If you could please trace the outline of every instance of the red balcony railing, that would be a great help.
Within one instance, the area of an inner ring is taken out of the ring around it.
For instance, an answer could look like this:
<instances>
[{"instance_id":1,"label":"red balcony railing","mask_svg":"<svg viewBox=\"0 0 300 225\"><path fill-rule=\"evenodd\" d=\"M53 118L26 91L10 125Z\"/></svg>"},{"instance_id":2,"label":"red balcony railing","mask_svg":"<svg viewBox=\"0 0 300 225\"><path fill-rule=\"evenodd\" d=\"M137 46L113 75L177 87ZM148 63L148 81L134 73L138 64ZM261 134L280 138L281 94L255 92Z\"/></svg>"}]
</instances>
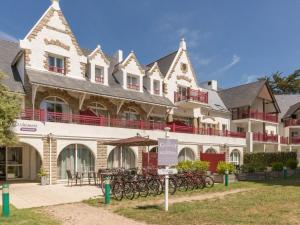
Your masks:
<instances>
[{"instance_id":1,"label":"red balcony railing","mask_svg":"<svg viewBox=\"0 0 300 225\"><path fill-rule=\"evenodd\" d=\"M300 126L300 119L288 119L284 121L285 127L292 126Z\"/></svg>"},{"instance_id":2,"label":"red balcony railing","mask_svg":"<svg viewBox=\"0 0 300 225\"><path fill-rule=\"evenodd\" d=\"M253 133L253 141L266 142L278 143L278 135L272 135L271 133L271 135L264 133Z\"/></svg>"},{"instance_id":3,"label":"red balcony railing","mask_svg":"<svg viewBox=\"0 0 300 225\"><path fill-rule=\"evenodd\" d=\"M232 113L232 118L233 120L242 119L248 119L248 118L260 120L267 121L271 122L278 123L278 114L276 114L260 112L252 110L239 110Z\"/></svg>"},{"instance_id":4,"label":"red balcony railing","mask_svg":"<svg viewBox=\"0 0 300 225\"><path fill-rule=\"evenodd\" d=\"M205 135L216 136L230 137L241 138L245 138L247 134L238 132L217 130L212 128L196 128L192 126L179 125L175 123L156 122L152 121L134 120L128 120L116 118L101 117L85 115L78 115L70 113L66 113L48 112L42 109L40 110L24 109L20 115L20 119L27 120L46 121L50 122L67 123L98 126L116 127L125 128L137 129L150 130L164 130L165 127L170 127L171 132L185 133Z\"/></svg>"},{"instance_id":5,"label":"red balcony railing","mask_svg":"<svg viewBox=\"0 0 300 225\"><path fill-rule=\"evenodd\" d=\"M49 66L49 71L59 73L64 74L65 72L64 68L52 66Z\"/></svg>"},{"instance_id":6,"label":"red balcony railing","mask_svg":"<svg viewBox=\"0 0 300 225\"><path fill-rule=\"evenodd\" d=\"M154 89L154 94L159 95L160 93L160 89Z\"/></svg>"},{"instance_id":7,"label":"red balcony railing","mask_svg":"<svg viewBox=\"0 0 300 225\"><path fill-rule=\"evenodd\" d=\"M294 136L296 137L291 137L290 142L290 144L300 144L300 136Z\"/></svg>"},{"instance_id":8,"label":"red balcony railing","mask_svg":"<svg viewBox=\"0 0 300 225\"><path fill-rule=\"evenodd\" d=\"M103 84L104 82L104 76L102 75L100 76L95 76L95 81L96 83L100 83Z\"/></svg>"},{"instance_id":9,"label":"red balcony railing","mask_svg":"<svg viewBox=\"0 0 300 225\"><path fill-rule=\"evenodd\" d=\"M203 92L199 90L187 89L187 91L185 92L175 92L174 95L174 102L185 101L192 101L204 103L208 104L208 94L207 92Z\"/></svg>"},{"instance_id":10,"label":"red balcony railing","mask_svg":"<svg viewBox=\"0 0 300 225\"><path fill-rule=\"evenodd\" d=\"M283 144L288 144L289 142L289 141L288 137L285 137L281 136L280 139L280 143Z\"/></svg>"},{"instance_id":11,"label":"red balcony railing","mask_svg":"<svg viewBox=\"0 0 300 225\"><path fill-rule=\"evenodd\" d=\"M136 90L140 90L140 86L137 84L127 84L127 88L129 89Z\"/></svg>"}]
</instances>

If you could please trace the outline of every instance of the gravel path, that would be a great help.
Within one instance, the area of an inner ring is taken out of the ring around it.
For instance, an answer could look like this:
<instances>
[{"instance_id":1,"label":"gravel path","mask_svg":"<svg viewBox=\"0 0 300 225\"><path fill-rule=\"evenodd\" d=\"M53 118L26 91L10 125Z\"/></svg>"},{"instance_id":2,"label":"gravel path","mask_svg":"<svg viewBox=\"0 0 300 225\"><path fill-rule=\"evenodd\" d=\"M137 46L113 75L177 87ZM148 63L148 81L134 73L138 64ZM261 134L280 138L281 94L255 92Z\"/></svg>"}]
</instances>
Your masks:
<instances>
[{"instance_id":1,"label":"gravel path","mask_svg":"<svg viewBox=\"0 0 300 225\"><path fill-rule=\"evenodd\" d=\"M61 221L63 225L146 225L143 223L137 222L133 220L129 219L113 213L110 211L103 208L99 208L93 207L83 203L77 203L73 204L70 204L51 206L46 207L42 209L45 212L50 216L54 217L60 221Z\"/></svg>"},{"instance_id":2,"label":"gravel path","mask_svg":"<svg viewBox=\"0 0 300 225\"><path fill-rule=\"evenodd\" d=\"M129 203L125 206L121 204L107 206L107 208L101 207L93 207L83 203L79 203L60 205L44 207L42 211L46 212L48 215L57 219L62 222L63 225L145 225L145 223L138 222L113 213L113 210L119 207L132 207L157 204L161 204L165 201L162 199L158 200L146 200L143 202L133 201ZM198 195L172 198L169 199L169 203L172 204L181 202L185 202L198 201L217 198L222 198L228 195L249 191L254 190L251 188L246 188L242 189L238 189L222 192L210 193Z\"/></svg>"}]
</instances>

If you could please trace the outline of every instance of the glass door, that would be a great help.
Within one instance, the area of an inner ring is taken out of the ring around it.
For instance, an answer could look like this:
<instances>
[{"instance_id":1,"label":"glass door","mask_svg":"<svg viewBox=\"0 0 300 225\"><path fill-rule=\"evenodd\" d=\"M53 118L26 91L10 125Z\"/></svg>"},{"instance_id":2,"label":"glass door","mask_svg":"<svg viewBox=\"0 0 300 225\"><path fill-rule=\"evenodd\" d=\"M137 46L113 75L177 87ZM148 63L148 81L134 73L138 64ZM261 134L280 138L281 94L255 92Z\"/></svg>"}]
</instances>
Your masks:
<instances>
[{"instance_id":1,"label":"glass door","mask_svg":"<svg viewBox=\"0 0 300 225\"><path fill-rule=\"evenodd\" d=\"M23 173L22 154L22 147L8 147L7 150L7 179L14 179L21 178L23 177Z\"/></svg>"}]
</instances>

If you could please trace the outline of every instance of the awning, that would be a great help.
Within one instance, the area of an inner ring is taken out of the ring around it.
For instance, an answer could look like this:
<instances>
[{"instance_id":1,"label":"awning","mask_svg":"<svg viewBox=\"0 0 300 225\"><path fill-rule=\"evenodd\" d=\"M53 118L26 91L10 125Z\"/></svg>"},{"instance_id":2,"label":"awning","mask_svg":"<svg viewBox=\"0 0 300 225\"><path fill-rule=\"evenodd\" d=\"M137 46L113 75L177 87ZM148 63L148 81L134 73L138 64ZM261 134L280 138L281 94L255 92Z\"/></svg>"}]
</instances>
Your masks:
<instances>
[{"instance_id":1,"label":"awning","mask_svg":"<svg viewBox=\"0 0 300 225\"><path fill-rule=\"evenodd\" d=\"M149 146L158 145L158 141L156 140L151 139L146 137L136 136L134 137L128 138L105 142L103 143L104 145L121 146Z\"/></svg>"}]
</instances>

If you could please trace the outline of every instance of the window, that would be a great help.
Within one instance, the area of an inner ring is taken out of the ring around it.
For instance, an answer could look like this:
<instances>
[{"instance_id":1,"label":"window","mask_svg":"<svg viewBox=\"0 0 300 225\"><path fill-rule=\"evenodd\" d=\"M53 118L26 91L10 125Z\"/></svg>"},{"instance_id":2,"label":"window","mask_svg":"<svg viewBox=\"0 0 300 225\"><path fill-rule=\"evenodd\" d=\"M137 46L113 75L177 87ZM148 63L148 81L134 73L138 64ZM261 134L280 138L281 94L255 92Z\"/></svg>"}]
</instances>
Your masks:
<instances>
[{"instance_id":1,"label":"window","mask_svg":"<svg viewBox=\"0 0 300 225\"><path fill-rule=\"evenodd\" d=\"M102 67L95 67L95 82L100 83L104 84L102 83L104 83L104 68Z\"/></svg>"},{"instance_id":2,"label":"window","mask_svg":"<svg viewBox=\"0 0 300 225\"><path fill-rule=\"evenodd\" d=\"M107 160L107 167L110 168L118 168L122 167L126 169L136 168L136 161L134 152L128 147L124 147L120 148L121 147L115 147L110 153Z\"/></svg>"},{"instance_id":3,"label":"window","mask_svg":"<svg viewBox=\"0 0 300 225\"><path fill-rule=\"evenodd\" d=\"M129 89L138 90L140 89L138 81L138 78L137 77L128 75L127 78L127 88Z\"/></svg>"},{"instance_id":4,"label":"window","mask_svg":"<svg viewBox=\"0 0 300 225\"><path fill-rule=\"evenodd\" d=\"M68 104L66 103L61 99L57 97L49 97L42 101L41 105L41 109L43 109L46 111L46 115L47 121L49 121L56 122L54 121L62 122L69 119L69 117L68 115L70 112L71 111Z\"/></svg>"},{"instance_id":5,"label":"window","mask_svg":"<svg viewBox=\"0 0 300 225\"><path fill-rule=\"evenodd\" d=\"M207 153L215 154L218 152L213 148L211 147L207 149L206 152Z\"/></svg>"},{"instance_id":6,"label":"window","mask_svg":"<svg viewBox=\"0 0 300 225\"><path fill-rule=\"evenodd\" d=\"M243 132L241 133L245 132L245 128L243 127L237 127L237 132Z\"/></svg>"},{"instance_id":7,"label":"window","mask_svg":"<svg viewBox=\"0 0 300 225\"><path fill-rule=\"evenodd\" d=\"M109 114L107 108L102 105L102 104L95 102L96 103L92 103L89 107L89 108L95 115L99 116L108 117Z\"/></svg>"},{"instance_id":8,"label":"window","mask_svg":"<svg viewBox=\"0 0 300 225\"><path fill-rule=\"evenodd\" d=\"M140 120L140 116L139 113L135 110L131 108L127 109L129 110L123 112L122 117L122 119L129 120Z\"/></svg>"},{"instance_id":9,"label":"window","mask_svg":"<svg viewBox=\"0 0 300 225\"><path fill-rule=\"evenodd\" d=\"M234 164L235 165L240 165L240 155L238 151L239 150L233 150L230 155L230 162Z\"/></svg>"},{"instance_id":10,"label":"window","mask_svg":"<svg viewBox=\"0 0 300 225\"><path fill-rule=\"evenodd\" d=\"M227 130L227 125L226 124L222 124L222 130L223 132Z\"/></svg>"},{"instance_id":11,"label":"window","mask_svg":"<svg viewBox=\"0 0 300 225\"><path fill-rule=\"evenodd\" d=\"M53 56L49 56L48 59L49 71L50 71L63 74L65 73L64 64L64 58Z\"/></svg>"},{"instance_id":12,"label":"window","mask_svg":"<svg viewBox=\"0 0 300 225\"><path fill-rule=\"evenodd\" d=\"M160 95L160 82L156 80L154 80L153 83L153 93L157 95Z\"/></svg>"},{"instance_id":13,"label":"window","mask_svg":"<svg viewBox=\"0 0 300 225\"><path fill-rule=\"evenodd\" d=\"M193 151L189 148L183 148L180 152L178 158L178 160L179 162L184 161L193 161L195 160L195 156Z\"/></svg>"}]
</instances>

